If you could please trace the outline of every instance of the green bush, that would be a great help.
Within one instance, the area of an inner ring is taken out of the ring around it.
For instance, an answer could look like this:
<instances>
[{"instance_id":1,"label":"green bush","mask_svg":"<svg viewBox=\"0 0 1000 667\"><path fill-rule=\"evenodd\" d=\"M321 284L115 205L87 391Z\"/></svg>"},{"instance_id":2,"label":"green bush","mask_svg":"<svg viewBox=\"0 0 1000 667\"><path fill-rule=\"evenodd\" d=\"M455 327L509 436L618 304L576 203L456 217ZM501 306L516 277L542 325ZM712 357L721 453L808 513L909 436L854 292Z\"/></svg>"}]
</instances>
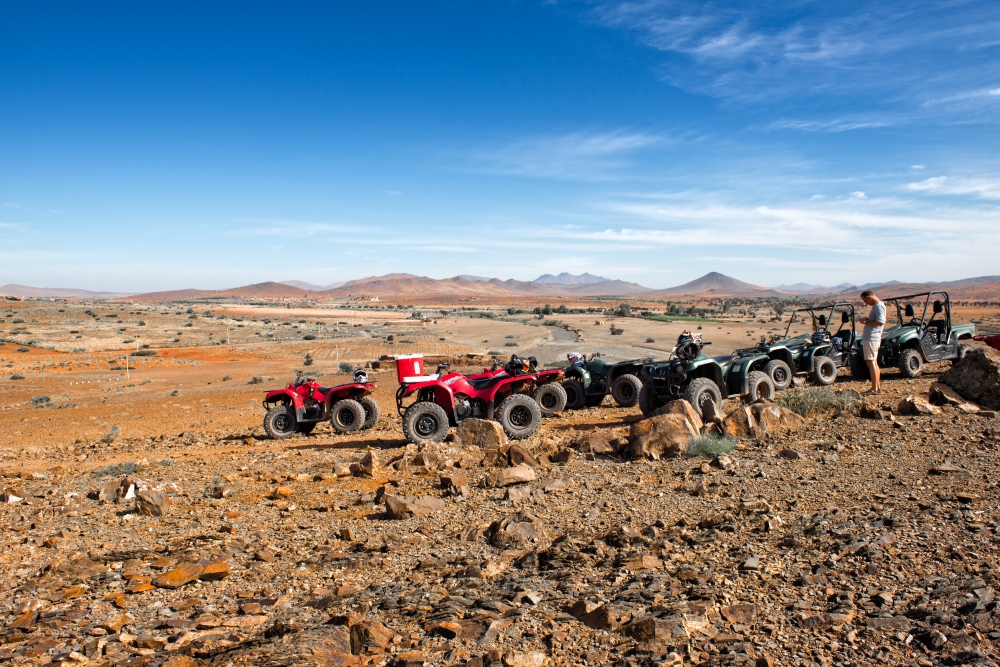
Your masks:
<instances>
[{"instance_id":1,"label":"green bush","mask_svg":"<svg viewBox=\"0 0 1000 667\"><path fill-rule=\"evenodd\" d=\"M857 414L862 400L861 396L857 391L850 389L836 391L828 387L802 387L788 390L780 394L777 403L804 417L823 416L831 416L846 411Z\"/></svg>"},{"instance_id":2,"label":"green bush","mask_svg":"<svg viewBox=\"0 0 1000 667\"><path fill-rule=\"evenodd\" d=\"M690 440L688 444L687 453L688 457L704 456L713 457L719 454L732 452L736 445L736 441L726 436L708 435L701 435Z\"/></svg>"},{"instance_id":3,"label":"green bush","mask_svg":"<svg viewBox=\"0 0 1000 667\"><path fill-rule=\"evenodd\" d=\"M338 365L339 372L344 373L349 373L354 370L354 366L350 362L342 361Z\"/></svg>"},{"instance_id":4,"label":"green bush","mask_svg":"<svg viewBox=\"0 0 1000 667\"><path fill-rule=\"evenodd\" d=\"M518 343L514 342L507 342L503 345L505 345L505 347L518 347Z\"/></svg>"}]
</instances>

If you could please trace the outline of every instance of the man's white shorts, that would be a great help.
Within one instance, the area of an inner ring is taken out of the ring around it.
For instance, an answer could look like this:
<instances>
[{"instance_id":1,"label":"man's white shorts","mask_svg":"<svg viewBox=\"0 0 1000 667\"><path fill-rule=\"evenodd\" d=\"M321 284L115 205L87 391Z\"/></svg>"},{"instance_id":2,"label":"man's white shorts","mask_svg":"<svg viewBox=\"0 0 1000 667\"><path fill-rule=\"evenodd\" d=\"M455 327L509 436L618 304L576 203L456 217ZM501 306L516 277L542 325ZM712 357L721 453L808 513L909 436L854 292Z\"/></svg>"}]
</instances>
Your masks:
<instances>
[{"instance_id":1,"label":"man's white shorts","mask_svg":"<svg viewBox=\"0 0 1000 667\"><path fill-rule=\"evenodd\" d=\"M880 345L880 339L870 340L864 339L862 340L863 352L863 357L865 361L876 361Z\"/></svg>"}]
</instances>

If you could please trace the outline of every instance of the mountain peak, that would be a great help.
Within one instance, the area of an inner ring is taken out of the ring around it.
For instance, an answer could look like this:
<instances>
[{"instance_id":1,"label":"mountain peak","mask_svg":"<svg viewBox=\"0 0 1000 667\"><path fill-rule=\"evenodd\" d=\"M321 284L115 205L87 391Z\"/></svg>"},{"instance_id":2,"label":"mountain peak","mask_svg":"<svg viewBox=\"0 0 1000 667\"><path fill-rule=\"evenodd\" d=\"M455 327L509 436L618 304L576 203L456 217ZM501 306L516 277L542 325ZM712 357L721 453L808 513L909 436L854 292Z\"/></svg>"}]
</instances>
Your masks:
<instances>
[{"instance_id":1,"label":"mountain peak","mask_svg":"<svg viewBox=\"0 0 1000 667\"><path fill-rule=\"evenodd\" d=\"M567 272L563 272L557 275L544 274L533 281L537 283L575 285L586 284L594 284L602 282L608 282L609 279L587 273L576 275Z\"/></svg>"}]
</instances>

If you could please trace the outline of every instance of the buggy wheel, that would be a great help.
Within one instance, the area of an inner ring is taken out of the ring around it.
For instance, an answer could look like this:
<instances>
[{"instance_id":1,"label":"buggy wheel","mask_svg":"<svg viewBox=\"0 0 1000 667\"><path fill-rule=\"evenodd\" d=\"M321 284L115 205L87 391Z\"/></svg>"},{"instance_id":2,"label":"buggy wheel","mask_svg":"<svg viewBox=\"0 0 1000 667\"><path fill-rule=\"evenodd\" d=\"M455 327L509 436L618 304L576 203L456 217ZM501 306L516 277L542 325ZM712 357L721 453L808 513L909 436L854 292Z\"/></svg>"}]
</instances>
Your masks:
<instances>
[{"instance_id":1,"label":"buggy wheel","mask_svg":"<svg viewBox=\"0 0 1000 667\"><path fill-rule=\"evenodd\" d=\"M410 406L403 414L402 423L404 435L409 442L416 444L427 442L442 442L448 434L449 422L447 414L443 408L435 403L427 401L420 401Z\"/></svg>"},{"instance_id":2,"label":"buggy wheel","mask_svg":"<svg viewBox=\"0 0 1000 667\"><path fill-rule=\"evenodd\" d=\"M751 403L759 399L773 400L775 393L775 387L770 377L766 372L760 371L752 371L748 376L748 381L749 389L745 399L746 403Z\"/></svg>"},{"instance_id":3,"label":"buggy wheel","mask_svg":"<svg viewBox=\"0 0 1000 667\"><path fill-rule=\"evenodd\" d=\"M497 412L497 419L509 437L513 439L523 439L532 435L537 429L540 423L542 415L540 408L533 398L523 394L513 394L502 401Z\"/></svg>"},{"instance_id":4,"label":"buggy wheel","mask_svg":"<svg viewBox=\"0 0 1000 667\"><path fill-rule=\"evenodd\" d=\"M696 378L686 387L683 394L683 398L689 402L700 414L704 414L703 406L706 401L713 401L721 410L722 402L722 396L718 386L714 381L709 378Z\"/></svg>"},{"instance_id":5,"label":"buggy wheel","mask_svg":"<svg viewBox=\"0 0 1000 667\"><path fill-rule=\"evenodd\" d=\"M658 408L662 407L662 403L658 400L653 391L651 384L645 382L639 392L638 404L642 413L646 418L651 417Z\"/></svg>"},{"instance_id":6,"label":"buggy wheel","mask_svg":"<svg viewBox=\"0 0 1000 667\"><path fill-rule=\"evenodd\" d=\"M335 403L331 409L331 424L334 430L340 433L347 433L360 430L365 420L365 414L364 409L360 403L352 399L344 399Z\"/></svg>"},{"instance_id":7,"label":"buggy wheel","mask_svg":"<svg viewBox=\"0 0 1000 667\"><path fill-rule=\"evenodd\" d=\"M263 425L266 432L272 439L282 439L290 437L296 430L296 424L295 413L293 409L284 405L278 405L269 410L265 415Z\"/></svg>"},{"instance_id":8,"label":"buggy wheel","mask_svg":"<svg viewBox=\"0 0 1000 667\"><path fill-rule=\"evenodd\" d=\"M611 387L611 393L613 400L622 407L631 407L637 404L639 399L639 394L642 388L642 383L639 378L632 374L624 374L615 380Z\"/></svg>"},{"instance_id":9,"label":"buggy wheel","mask_svg":"<svg viewBox=\"0 0 1000 667\"><path fill-rule=\"evenodd\" d=\"M956 358L952 360L952 365L956 364L967 356L972 349L972 346L968 344L959 344L957 350L957 354Z\"/></svg>"},{"instance_id":10,"label":"buggy wheel","mask_svg":"<svg viewBox=\"0 0 1000 667\"><path fill-rule=\"evenodd\" d=\"M836 364L831 357L823 355L820 355L814 359L814 367L813 378L817 384L824 386L832 385L836 380L838 371Z\"/></svg>"},{"instance_id":11,"label":"buggy wheel","mask_svg":"<svg viewBox=\"0 0 1000 667\"><path fill-rule=\"evenodd\" d=\"M297 424L296 431L304 435L308 435L314 430L317 425L317 422L310 422L306 423L301 423Z\"/></svg>"},{"instance_id":12,"label":"buggy wheel","mask_svg":"<svg viewBox=\"0 0 1000 667\"><path fill-rule=\"evenodd\" d=\"M899 368L905 378L914 378L919 377L922 372L923 366L923 360L919 351L913 348L909 348L902 351L899 362Z\"/></svg>"},{"instance_id":13,"label":"buggy wheel","mask_svg":"<svg viewBox=\"0 0 1000 667\"><path fill-rule=\"evenodd\" d=\"M566 392L559 383L551 383L538 387L535 391L533 396L539 407L542 415L546 417L550 416L565 409L568 398Z\"/></svg>"},{"instance_id":14,"label":"buggy wheel","mask_svg":"<svg viewBox=\"0 0 1000 667\"><path fill-rule=\"evenodd\" d=\"M764 372L768 374L772 381L776 390L782 390L787 388L791 385L793 378L793 374L789 365L784 360L776 359L768 362L764 368Z\"/></svg>"},{"instance_id":15,"label":"buggy wheel","mask_svg":"<svg viewBox=\"0 0 1000 667\"><path fill-rule=\"evenodd\" d=\"M849 355L849 366L852 377L862 380L866 380L870 379L870 372L860 350L852 350Z\"/></svg>"},{"instance_id":16,"label":"buggy wheel","mask_svg":"<svg viewBox=\"0 0 1000 667\"><path fill-rule=\"evenodd\" d=\"M586 398L584 386L579 380L571 379L563 382L562 386L567 396L567 401L566 405L567 409L579 409L584 407Z\"/></svg>"},{"instance_id":17,"label":"buggy wheel","mask_svg":"<svg viewBox=\"0 0 1000 667\"><path fill-rule=\"evenodd\" d=\"M364 430L372 427L377 423L381 416L381 410L379 405L372 396L363 396L357 400L361 405L364 411L365 416L361 429Z\"/></svg>"}]
</instances>

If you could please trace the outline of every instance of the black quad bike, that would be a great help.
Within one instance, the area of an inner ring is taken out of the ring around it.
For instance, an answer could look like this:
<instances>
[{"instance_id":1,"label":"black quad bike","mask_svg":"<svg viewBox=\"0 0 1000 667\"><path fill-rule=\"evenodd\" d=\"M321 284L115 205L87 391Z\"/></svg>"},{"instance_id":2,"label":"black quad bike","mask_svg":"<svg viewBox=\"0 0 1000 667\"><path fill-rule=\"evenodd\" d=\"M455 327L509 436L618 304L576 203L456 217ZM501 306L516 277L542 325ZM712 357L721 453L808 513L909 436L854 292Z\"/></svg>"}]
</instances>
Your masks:
<instances>
[{"instance_id":1,"label":"black quad bike","mask_svg":"<svg viewBox=\"0 0 1000 667\"><path fill-rule=\"evenodd\" d=\"M725 400L732 397L741 397L749 403L760 398L774 399L775 387L770 377L764 370L770 358L756 348L741 350L731 355L708 357L702 351L709 342L702 342L701 334L682 332L669 360L645 364L642 369L643 383L638 405L646 417L651 416L656 410L672 400L684 399L701 412L705 403L712 400L720 410Z\"/></svg>"},{"instance_id":2,"label":"black quad bike","mask_svg":"<svg viewBox=\"0 0 1000 667\"><path fill-rule=\"evenodd\" d=\"M598 406L609 393L615 402L622 407L632 407L638 403L642 382L640 378L644 363L649 363L652 359L624 361L612 364L601 359L599 353L594 353L585 359L575 353L570 353L571 365L565 369L565 379L562 384L567 396L566 407L570 409ZM577 363L573 364L573 359L580 359Z\"/></svg>"}]
</instances>

